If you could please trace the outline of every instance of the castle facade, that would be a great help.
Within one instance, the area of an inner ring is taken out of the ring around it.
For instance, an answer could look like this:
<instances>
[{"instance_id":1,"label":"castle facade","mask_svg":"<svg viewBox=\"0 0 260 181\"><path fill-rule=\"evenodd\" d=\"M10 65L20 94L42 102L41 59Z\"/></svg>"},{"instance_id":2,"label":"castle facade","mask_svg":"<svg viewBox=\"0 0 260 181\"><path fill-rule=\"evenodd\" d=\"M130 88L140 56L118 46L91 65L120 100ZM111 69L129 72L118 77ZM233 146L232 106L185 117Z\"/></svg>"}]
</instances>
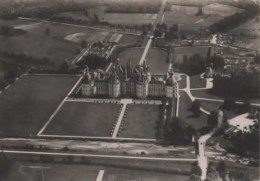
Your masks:
<instances>
[{"instance_id":1,"label":"castle facade","mask_svg":"<svg viewBox=\"0 0 260 181\"><path fill-rule=\"evenodd\" d=\"M108 96L112 98L126 97L130 97L134 98L143 99L147 97L159 97L176 98L178 94L178 85L174 76L173 68L171 63L167 74L163 78L161 77L151 75L149 68L145 61L142 65L138 65L133 68L130 61L128 61L126 66L119 65L119 60L115 63L114 63L112 71L110 73L94 72L91 73L87 66L84 71L81 90L83 95L91 97L100 96Z\"/></svg>"}]
</instances>

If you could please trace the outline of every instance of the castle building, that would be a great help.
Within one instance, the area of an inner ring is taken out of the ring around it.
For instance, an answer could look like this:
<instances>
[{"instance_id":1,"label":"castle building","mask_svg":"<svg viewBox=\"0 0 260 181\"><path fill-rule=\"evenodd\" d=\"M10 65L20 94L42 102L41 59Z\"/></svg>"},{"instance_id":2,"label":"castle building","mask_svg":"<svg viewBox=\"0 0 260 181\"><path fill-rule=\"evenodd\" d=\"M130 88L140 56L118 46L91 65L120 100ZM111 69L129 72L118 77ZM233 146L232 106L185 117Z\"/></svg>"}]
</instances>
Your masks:
<instances>
[{"instance_id":1,"label":"castle building","mask_svg":"<svg viewBox=\"0 0 260 181\"><path fill-rule=\"evenodd\" d=\"M133 68L130 61L127 62L126 66L119 65L119 59L113 66L112 71L108 73L98 72L92 72L91 74L87 66L84 72L82 82L81 90L83 95L90 97L101 96L108 96L112 98L127 97L142 99L149 97L161 97L165 96L169 98L173 98L177 97L178 93L178 87L176 79L175 80L172 64L170 64L170 67L166 75L159 77L155 75L151 75L149 68L145 60L142 65L137 65Z\"/></svg>"}]
</instances>

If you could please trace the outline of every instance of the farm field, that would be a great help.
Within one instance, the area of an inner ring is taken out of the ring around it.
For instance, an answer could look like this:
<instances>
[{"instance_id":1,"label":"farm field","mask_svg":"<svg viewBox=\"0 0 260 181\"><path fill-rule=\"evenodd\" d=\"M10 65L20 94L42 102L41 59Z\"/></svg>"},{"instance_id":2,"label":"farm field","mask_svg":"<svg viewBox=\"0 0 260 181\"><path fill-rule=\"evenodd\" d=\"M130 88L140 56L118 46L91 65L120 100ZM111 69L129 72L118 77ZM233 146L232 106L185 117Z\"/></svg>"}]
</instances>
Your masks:
<instances>
[{"instance_id":1,"label":"farm field","mask_svg":"<svg viewBox=\"0 0 260 181\"><path fill-rule=\"evenodd\" d=\"M204 113L202 111L199 117L194 117L192 112L190 110L192 102L186 93L187 92L181 91L180 92L180 96L179 113L179 117L182 119L187 123L193 126L194 126L194 128L198 130L199 129L205 126L207 126L207 115Z\"/></svg>"},{"instance_id":2,"label":"farm field","mask_svg":"<svg viewBox=\"0 0 260 181\"><path fill-rule=\"evenodd\" d=\"M128 138L135 138L152 139L156 139L157 127L156 129L157 123L158 120L159 122L159 116L160 106L156 105L128 105L127 110L127 112L125 112L125 119L123 127L121 133L119 137Z\"/></svg>"},{"instance_id":3,"label":"farm field","mask_svg":"<svg viewBox=\"0 0 260 181\"><path fill-rule=\"evenodd\" d=\"M126 13L106 13L104 17L105 21L110 22L108 23L118 24L135 25L147 24L151 23L155 21L157 17L157 14L150 14Z\"/></svg>"},{"instance_id":4,"label":"farm field","mask_svg":"<svg viewBox=\"0 0 260 181\"><path fill-rule=\"evenodd\" d=\"M148 63L150 70L150 71L152 74L157 73L167 73L169 67L169 63L167 61L167 52L165 50L154 48L150 48L146 56L146 62Z\"/></svg>"},{"instance_id":5,"label":"farm field","mask_svg":"<svg viewBox=\"0 0 260 181\"><path fill-rule=\"evenodd\" d=\"M117 56L120 60L120 64L122 65L126 65L129 59L131 62L131 63L133 66L138 65L141 58L142 54L144 50L144 48L131 48L124 50L117 55Z\"/></svg>"},{"instance_id":6,"label":"farm field","mask_svg":"<svg viewBox=\"0 0 260 181\"><path fill-rule=\"evenodd\" d=\"M203 6L202 10L203 14L208 15L215 15L226 16L230 16L234 14L243 12L245 10L236 7L222 4L216 3L212 3L214 4L208 4L210 5Z\"/></svg>"},{"instance_id":7,"label":"farm field","mask_svg":"<svg viewBox=\"0 0 260 181\"><path fill-rule=\"evenodd\" d=\"M75 57L75 53L77 49L79 46L73 43L63 40L54 39L46 36L40 36L33 34L25 34L17 36L7 37L0 36L0 51L12 52L16 54L23 54L36 58L48 58L53 62L54 62L56 66L60 66L64 61L65 60L71 60Z\"/></svg>"},{"instance_id":8,"label":"farm field","mask_svg":"<svg viewBox=\"0 0 260 181\"><path fill-rule=\"evenodd\" d=\"M176 5L172 5L171 8L171 12L173 12L177 14L182 14L191 15L195 15L199 12L199 8L194 6L184 6Z\"/></svg>"},{"instance_id":9,"label":"farm field","mask_svg":"<svg viewBox=\"0 0 260 181\"><path fill-rule=\"evenodd\" d=\"M94 136L107 137L111 137L111 132L113 125L117 120L117 115L120 108L120 104L95 103L77 102L66 102L47 127L43 133L49 135L57 135L80 136Z\"/></svg>"},{"instance_id":10,"label":"farm field","mask_svg":"<svg viewBox=\"0 0 260 181\"><path fill-rule=\"evenodd\" d=\"M235 38L237 41L238 42L234 45L241 47L246 48L253 50L260 51L260 32L258 35L258 38L253 36L249 37L251 36L235 36ZM247 33L246 30L245 33Z\"/></svg>"},{"instance_id":11,"label":"farm field","mask_svg":"<svg viewBox=\"0 0 260 181\"><path fill-rule=\"evenodd\" d=\"M46 76L34 75L29 75L23 77L19 80L10 86L10 88L3 92L0 96L0 125L1 123L0 132L0 136L23 136L36 135L39 130L45 123L60 103L72 88L76 82L80 78L77 76L58 76L50 75Z\"/></svg>"},{"instance_id":12,"label":"farm field","mask_svg":"<svg viewBox=\"0 0 260 181\"><path fill-rule=\"evenodd\" d=\"M196 16L184 14L180 14L173 12L165 12L165 14L163 22L167 24L168 26L172 26L174 24L178 24L180 30L199 30L201 27L204 28L208 27L216 22L217 22L222 19L223 19L223 17L218 15L210 15Z\"/></svg>"}]
</instances>

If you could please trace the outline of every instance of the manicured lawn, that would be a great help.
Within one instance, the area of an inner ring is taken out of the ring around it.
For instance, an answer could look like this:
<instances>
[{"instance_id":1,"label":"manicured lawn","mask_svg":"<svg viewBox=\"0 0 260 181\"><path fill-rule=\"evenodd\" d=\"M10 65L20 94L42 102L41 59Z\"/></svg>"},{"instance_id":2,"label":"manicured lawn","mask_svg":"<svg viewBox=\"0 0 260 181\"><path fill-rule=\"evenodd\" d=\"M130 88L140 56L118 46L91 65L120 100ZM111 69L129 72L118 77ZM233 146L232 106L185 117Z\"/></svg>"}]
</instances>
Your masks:
<instances>
[{"instance_id":1,"label":"manicured lawn","mask_svg":"<svg viewBox=\"0 0 260 181\"><path fill-rule=\"evenodd\" d=\"M161 49L154 48L150 48L146 56L146 60L150 68L150 72L153 74L154 73L167 73L169 67L169 63L167 61L166 63L167 56L167 52Z\"/></svg>"},{"instance_id":2,"label":"manicured lawn","mask_svg":"<svg viewBox=\"0 0 260 181\"><path fill-rule=\"evenodd\" d=\"M179 89L183 89L186 88L187 84L186 80L186 76L185 75L181 75L180 77L181 79L182 80L178 81L179 87Z\"/></svg>"},{"instance_id":3,"label":"manicured lawn","mask_svg":"<svg viewBox=\"0 0 260 181\"><path fill-rule=\"evenodd\" d=\"M126 65L129 59L131 62L132 66L138 65L141 58L142 54L144 50L144 48L130 48L128 49L127 49L119 53L117 56L120 60L120 64L122 65Z\"/></svg>"},{"instance_id":4,"label":"manicured lawn","mask_svg":"<svg viewBox=\"0 0 260 181\"><path fill-rule=\"evenodd\" d=\"M160 106L156 105L128 105L127 113L126 111L125 114L125 120L123 120L123 128L121 133L119 137L128 138L139 138L152 139L156 139L156 134L157 130L156 126L156 122L159 121L159 116Z\"/></svg>"},{"instance_id":5,"label":"manicured lawn","mask_svg":"<svg viewBox=\"0 0 260 181\"><path fill-rule=\"evenodd\" d=\"M206 80L201 78L200 79L200 75L195 75L197 76L191 76L190 79L190 87L193 88L205 88L206 86Z\"/></svg>"},{"instance_id":6,"label":"manicured lawn","mask_svg":"<svg viewBox=\"0 0 260 181\"><path fill-rule=\"evenodd\" d=\"M78 76L54 76L50 75L46 76L38 76L28 75L30 76L25 76L15 83L8 89L0 95L0 136L23 136L36 135L41 128L49 118L63 99L67 95L74 85L79 78Z\"/></svg>"},{"instance_id":7,"label":"manicured lawn","mask_svg":"<svg viewBox=\"0 0 260 181\"><path fill-rule=\"evenodd\" d=\"M200 104L201 102L201 107L210 112L215 110L219 109L219 107L224 103L222 102L211 101L199 100Z\"/></svg>"},{"instance_id":8,"label":"manicured lawn","mask_svg":"<svg viewBox=\"0 0 260 181\"><path fill-rule=\"evenodd\" d=\"M96 181L100 170L104 170L104 173L102 181L128 181L132 180L145 181L183 181L189 178L188 176L175 174L171 173L167 173L152 171L148 171L140 169L132 168L127 168L128 164L124 165L125 168L114 167L104 166L87 165L73 164L46 164L30 163L20 162L16 164L10 164L10 168L7 173L7 180L18 181L32 181L41 180L43 177L45 181L53 181L51 180L60 181L82 181L87 179L87 181ZM177 167L177 165L183 170L191 169L191 163L183 163L179 164L175 163L160 163L149 163L152 167L158 167L158 164L162 167L166 165L171 168L173 167ZM117 160L118 165L123 165L122 160ZM147 165L144 161L143 165ZM134 164L133 162L131 166Z\"/></svg>"},{"instance_id":9,"label":"manicured lawn","mask_svg":"<svg viewBox=\"0 0 260 181\"><path fill-rule=\"evenodd\" d=\"M183 175L179 175L175 174L167 173L154 172L141 170L121 169L120 168L116 169L112 168L107 170L106 169L104 176L104 180L111 180L108 178L114 178L113 181L138 181L136 180L145 181L183 181L187 179L188 177Z\"/></svg>"},{"instance_id":10,"label":"manicured lawn","mask_svg":"<svg viewBox=\"0 0 260 181\"><path fill-rule=\"evenodd\" d=\"M190 110L192 102L189 98L185 91L180 91L180 96L179 113L179 117L189 124L194 126L195 129L199 129L205 126L207 126L207 115L204 113L202 111L199 117L194 117L192 112Z\"/></svg>"},{"instance_id":11,"label":"manicured lawn","mask_svg":"<svg viewBox=\"0 0 260 181\"><path fill-rule=\"evenodd\" d=\"M12 166L10 170L9 169L8 179L6 180L21 181L30 181L41 180L44 176L44 180L47 181L55 180L56 181L70 181L74 180L79 181L83 181L87 179L89 181L96 181L98 174L100 168L99 168L95 166L77 165L55 164L48 164L26 163L19 163L19 164ZM30 166L35 166L35 168L34 168Z\"/></svg>"},{"instance_id":12,"label":"manicured lawn","mask_svg":"<svg viewBox=\"0 0 260 181\"><path fill-rule=\"evenodd\" d=\"M112 136L110 135L113 125L117 120L117 115L119 112L120 104L93 103L79 102L66 102L51 122L43 133L49 135L57 135L80 136L95 136L108 137Z\"/></svg>"}]
</instances>

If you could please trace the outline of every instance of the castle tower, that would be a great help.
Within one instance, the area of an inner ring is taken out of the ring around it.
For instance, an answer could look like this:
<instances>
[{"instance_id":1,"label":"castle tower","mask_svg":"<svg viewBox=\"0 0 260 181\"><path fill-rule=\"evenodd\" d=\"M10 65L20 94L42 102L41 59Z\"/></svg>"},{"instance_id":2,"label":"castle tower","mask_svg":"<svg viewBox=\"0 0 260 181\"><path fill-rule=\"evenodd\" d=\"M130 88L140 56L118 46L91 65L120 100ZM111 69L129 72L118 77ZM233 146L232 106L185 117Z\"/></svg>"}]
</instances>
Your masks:
<instances>
[{"instance_id":1,"label":"castle tower","mask_svg":"<svg viewBox=\"0 0 260 181\"><path fill-rule=\"evenodd\" d=\"M145 98L148 96L149 84L150 80L151 82L151 74L150 74L148 66L147 67L145 60L143 64L140 68L138 74L138 79L136 85L136 92L137 98Z\"/></svg>"},{"instance_id":2,"label":"castle tower","mask_svg":"<svg viewBox=\"0 0 260 181\"><path fill-rule=\"evenodd\" d=\"M111 77L111 78L108 83L108 93L110 97L114 98L118 98L121 94L121 85L118 74L117 75L117 71L115 67L114 66L114 71Z\"/></svg>"},{"instance_id":3,"label":"castle tower","mask_svg":"<svg viewBox=\"0 0 260 181\"><path fill-rule=\"evenodd\" d=\"M96 88L94 84L94 81L90 74L88 66L87 65L83 73L82 86L81 91L82 89L82 95L91 96L95 95L96 93Z\"/></svg>"},{"instance_id":4,"label":"castle tower","mask_svg":"<svg viewBox=\"0 0 260 181\"><path fill-rule=\"evenodd\" d=\"M173 68L173 64L172 62L169 66L169 69L167 78L165 86L167 87L165 87L166 93L166 97L170 98L174 98L178 96L178 92L177 92L178 90L177 86L178 86L177 82L174 76Z\"/></svg>"}]
</instances>

